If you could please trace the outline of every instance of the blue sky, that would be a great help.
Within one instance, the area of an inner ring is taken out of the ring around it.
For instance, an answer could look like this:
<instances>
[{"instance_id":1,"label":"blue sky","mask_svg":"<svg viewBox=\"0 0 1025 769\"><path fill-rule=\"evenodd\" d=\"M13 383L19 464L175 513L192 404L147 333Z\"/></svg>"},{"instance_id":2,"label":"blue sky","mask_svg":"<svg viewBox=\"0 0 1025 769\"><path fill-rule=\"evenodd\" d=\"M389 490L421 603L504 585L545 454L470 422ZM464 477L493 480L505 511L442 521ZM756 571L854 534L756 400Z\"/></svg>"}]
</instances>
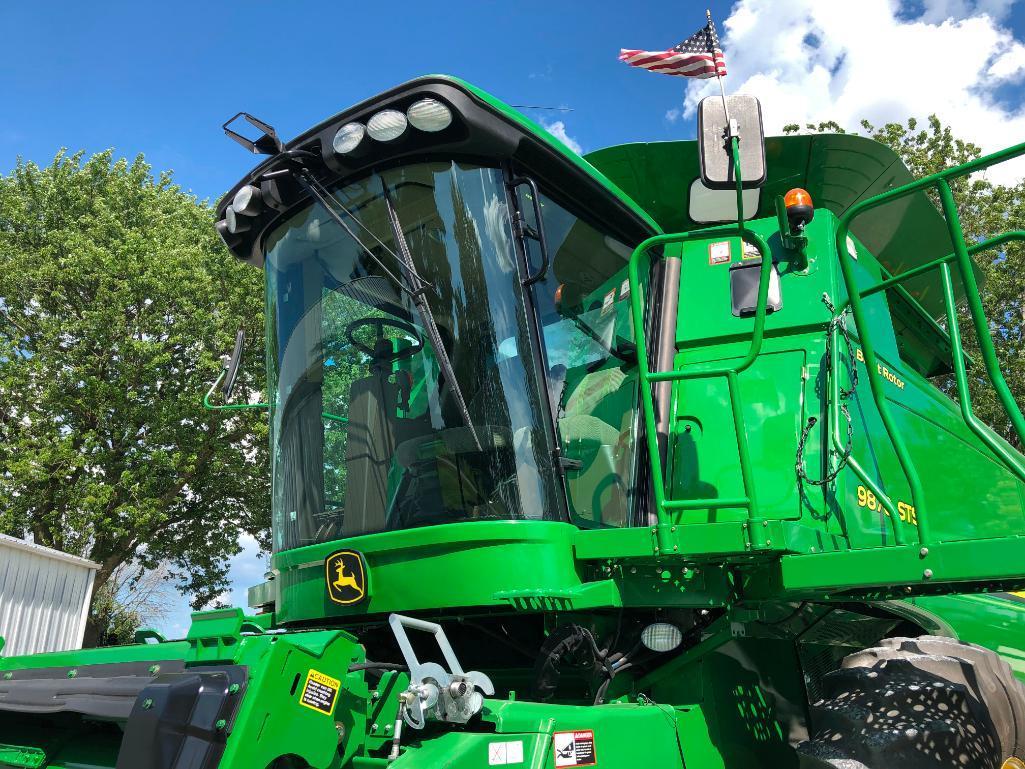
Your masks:
<instances>
[{"instance_id":1,"label":"blue sky","mask_svg":"<svg viewBox=\"0 0 1025 769\"><path fill-rule=\"evenodd\" d=\"M587 149L642 137L663 139L681 135L681 129L664 121L666 108L681 99L682 84L671 78L655 78L626 68L615 59L620 47L670 46L702 25L705 7L690 9L679 2L654 3L624 24L622 3L594 0L585 3L525 1L509 3L479 1L358 3L252 1L227 5L182 2L8 3L0 13L0 28L7 30L0 51L0 88L6 104L0 116L0 168L9 167L17 154L44 162L62 145L95 151L112 146L127 156L142 151L156 167L174 169L179 182L202 197L217 197L251 166L251 158L224 138L219 125L241 108L269 121L287 138L358 100L418 75L436 72L457 74L513 103L573 107L574 112L548 114L578 128L579 140Z\"/></svg>"},{"instance_id":2,"label":"blue sky","mask_svg":"<svg viewBox=\"0 0 1025 769\"><path fill-rule=\"evenodd\" d=\"M620 47L666 49L703 25L705 4L657 0L626 4L613 0L488 2L483 0L344 2L141 3L137 2L7 2L0 9L0 95L0 172L8 172L19 156L46 164L61 147L96 152L110 147L129 158L141 152L157 170L173 169L178 183L201 198L217 198L252 165L253 159L221 134L220 123L243 108L274 124L285 139L355 102L419 74L437 72L457 74L513 104L567 107L565 112L524 110L585 151L626 141L692 138L694 105L715 83L687 82L626 67L616 59ZM992 150L1025 140L1025 0L735 0L712 0L730 71L727 88L759 95L770 134L787 123L834 119L852 129L863 116L877 122L938 113L958 134ZM250 541L241 557L233 559L231 600L244 605L244 586L259 580L263 568ZM172 635L183 632L188 617L183 602L163 625ZM1017 181L1025 172L1021 165L1004 172L999 181Z\"/></svg>"}]
</instances>

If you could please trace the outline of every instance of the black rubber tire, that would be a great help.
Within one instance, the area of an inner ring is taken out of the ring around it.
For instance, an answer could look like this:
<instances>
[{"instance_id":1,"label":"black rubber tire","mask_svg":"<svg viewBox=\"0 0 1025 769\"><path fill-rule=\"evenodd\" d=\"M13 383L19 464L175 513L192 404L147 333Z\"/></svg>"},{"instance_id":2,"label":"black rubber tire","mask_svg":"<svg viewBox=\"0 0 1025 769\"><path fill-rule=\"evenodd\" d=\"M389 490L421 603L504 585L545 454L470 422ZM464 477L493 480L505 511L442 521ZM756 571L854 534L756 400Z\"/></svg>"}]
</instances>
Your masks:
<instances>
[{"instance_id":1,"label":"black rubber tire","mask_svg":"<svg viewBox=\"0 0 1025 769\"><path fill-rule=\"evenodd\" d=\"M882 640L878 646L845 657L840 669L826 675L823 681L824 698L810 706L811 738L798 747L801 769L999 769L1008 757L1025 758L1025 689L1002 658L987 648L942 637L926 636L915 638L893 638Z\"/></svg>"}]
</instances>

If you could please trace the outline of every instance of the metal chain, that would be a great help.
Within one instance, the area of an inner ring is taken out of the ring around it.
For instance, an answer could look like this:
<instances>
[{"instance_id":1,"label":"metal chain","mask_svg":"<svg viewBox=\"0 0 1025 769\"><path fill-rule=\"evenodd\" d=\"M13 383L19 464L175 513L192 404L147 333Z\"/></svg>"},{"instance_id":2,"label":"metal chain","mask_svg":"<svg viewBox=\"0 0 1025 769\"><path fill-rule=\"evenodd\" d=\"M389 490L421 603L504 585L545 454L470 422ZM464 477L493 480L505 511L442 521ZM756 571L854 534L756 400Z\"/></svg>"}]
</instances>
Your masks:
<instances>
[{"instance_id":1,"label":"metal chain","mask_svg":"<svg viewBox=\"0 0 1025 769\"><path fill-rule=\"evenodd\" d=\"M812 429L818 421L817 417L809 417L800 437L796 459L796 472L799 480L814 486L824 486L834 481L846 466L851 455L853 447L853 421L846 402L855 392L858 384L858 371L854 348L846 323L848 308L838 314L828 295L824 293L821 300L833 316L827 327L825 354L826 361L825 370L827 376L839 376L839 372L832 372L832 349L834 332L839 329L847 349L850 374L850 384L848 388L840 390L840 411L847 422L847 438L846 445L835 468L820 479L813 479L808 476L805 466L804 454L808 438Z\"/></svg>"}]
</instances>

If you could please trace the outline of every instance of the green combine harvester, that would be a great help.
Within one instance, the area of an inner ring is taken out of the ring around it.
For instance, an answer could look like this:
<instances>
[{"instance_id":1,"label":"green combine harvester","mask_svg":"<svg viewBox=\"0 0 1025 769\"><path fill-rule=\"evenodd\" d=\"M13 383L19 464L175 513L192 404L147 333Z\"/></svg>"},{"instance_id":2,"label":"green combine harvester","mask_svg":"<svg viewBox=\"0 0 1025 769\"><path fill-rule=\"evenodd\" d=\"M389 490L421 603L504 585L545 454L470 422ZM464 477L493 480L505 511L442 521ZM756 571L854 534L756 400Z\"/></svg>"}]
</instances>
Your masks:
<instances>
[{"instance_id":1,"label":"green combine harvester","mask_svg":"<svg viewBox=\"0 0 1025 769\"><path fill-rule=\"evenodd\" d=\"M239 408L267 407L272 430L272 568L250 594L251 614L235 608L195 613L186 639L171 642L147 631L131 646L0 659L0 767L64 769L634 769L782 767L1025 769L1025 606L1012 593L1025 588L1025 459L974 415L967 382L989 379L1019 436L1025 423L998 369L971 256L1025 237L1021 230L966 245L950 184L955 179L1025 153L1025 144L919 181L880 143L849 135L764 137L757 100L714 97L700 104L698 140L615 146L580 157L507 105L454 77L426 77L366 100L283 144L270 126L242 112L224 129L248 149L267 156L219 204L217 228L231 252L266 273L267 404L231 401L243 340L208 397L229 420ZM957 308L967 307L980 352L971 360L962 349ZM957 385L953 400L929 382L942 374Z\"/></svg>"}]
</instances>

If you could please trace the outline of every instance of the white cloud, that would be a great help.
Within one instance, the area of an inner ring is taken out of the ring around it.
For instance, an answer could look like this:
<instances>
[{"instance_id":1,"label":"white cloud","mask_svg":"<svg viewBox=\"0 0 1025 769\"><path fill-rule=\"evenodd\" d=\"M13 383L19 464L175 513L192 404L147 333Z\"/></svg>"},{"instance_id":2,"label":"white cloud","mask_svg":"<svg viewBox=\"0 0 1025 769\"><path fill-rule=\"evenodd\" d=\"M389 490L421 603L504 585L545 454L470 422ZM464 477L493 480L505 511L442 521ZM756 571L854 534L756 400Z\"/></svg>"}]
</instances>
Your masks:
<instances>
[{"instance_id":1,"label":"white cloud","mask_svg":"<svg viewBox=\"0 0 1025 769\"><path fill-rule=\"evenodd\" d=\"M560 120L549 122L542 120L542 124L544 128L561 141L568 147L578 154L582 154L583 151L581 145L567 133L566 127L564 122Z\"/></svg>"},{"instance_id":2,"label":"white cloud","mask_svg":"<svg viewBox=\"0 0 1025 769\"><path fill-rule=\"evenodd\" d=\"M681 109L677 108L673 108L666 111L665 115L665 119L667 122L674 123L678 122L681 118L683 113Z\"/></svg>"},{"instance_id":3,"label":"white cloud","mask_svg":"<svg viewBox=\"0 0 1025 769\"><path fill-rule=\"evenodd\" d=\"M225 591L215 597L201 608L203 611L226 607L232 605L233 597L231 591Z\"/></svg>"},{"instance_id":4,"label":"white cloud","mask_svg":"<svg viewBox=\"0 0 1025 769\"><path fill-rule=\"evenodd\" d=\"M724 46L729 73L726 83L730 92L754 94L761 100L767 133L779 133L785 124L834 120L849 129L857 129L862 117L876 124L936 114L959 136L972 141L989 153L1025 139L1025 103L1003 104L995 97L998 87L1025 79L1025 46L1000 24L1013 0L926 0L916 6L901 0L861 0L857 2L822 2L818 0L739 0L725 23ZM692 117L699 99L718 92L715 80L690 82L684 104L684 114ZM997 182L1015 182L1025 175L1025 160L997 167L989 176Z\"/></svg>"}]
</instances>

